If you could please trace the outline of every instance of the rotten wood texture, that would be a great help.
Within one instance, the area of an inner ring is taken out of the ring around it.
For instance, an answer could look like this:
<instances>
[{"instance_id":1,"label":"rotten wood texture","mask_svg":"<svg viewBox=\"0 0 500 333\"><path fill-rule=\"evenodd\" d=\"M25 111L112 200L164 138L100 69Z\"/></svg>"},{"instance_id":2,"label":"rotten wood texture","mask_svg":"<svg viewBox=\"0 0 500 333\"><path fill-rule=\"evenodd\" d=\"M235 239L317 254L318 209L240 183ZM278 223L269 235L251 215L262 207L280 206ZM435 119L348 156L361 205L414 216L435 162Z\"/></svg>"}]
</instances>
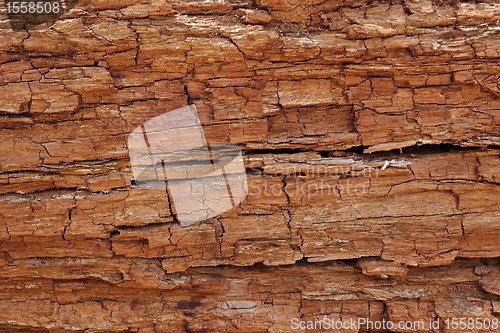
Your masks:
<instances>
[{"instance_id":1,"label":"rotten wood texture","mask_svg":"<svg viewBox=\"0 0 500 333\"><path fill-rule=\"evenodd\" d=\"M12 32L7 21L0 21L0 332L290 332L292 318L311 320L318 318L427 321L451 318L499 318L500 197L499 176L500 72L499 5L497 1L294 1L290 0L224 1L122 1L82 0L68 13L51 22ZM202 223L182 228L174 218L164 189L143 189L132 183L126 136L144 121L184 105L196 104L208 141L229 141L242 147L248 176L249 195L237 208ZM431 329L394 330L400 332L423 332ZM458 331L441 325L441 333Z\"/></svg>"}]
</instances>

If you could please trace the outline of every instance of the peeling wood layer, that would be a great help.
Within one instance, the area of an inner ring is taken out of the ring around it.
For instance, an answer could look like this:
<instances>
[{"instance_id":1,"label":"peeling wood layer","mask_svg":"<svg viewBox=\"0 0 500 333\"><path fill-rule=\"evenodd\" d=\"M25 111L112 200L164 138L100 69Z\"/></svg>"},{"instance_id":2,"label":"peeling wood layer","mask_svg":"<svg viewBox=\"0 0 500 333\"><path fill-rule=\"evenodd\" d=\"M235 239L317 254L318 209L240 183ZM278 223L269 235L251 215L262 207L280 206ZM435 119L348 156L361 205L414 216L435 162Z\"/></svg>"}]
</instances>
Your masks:
<instances>
[{"instance_id":1,"label":"peeling wood layer","mask_svg":"<svg viewBox=\"0 0 500 333\"><path fill-rule=\"evenodd\" d=\"M119 1L83 0L57 20L12 31L3 11L0 15L0 199L0 332L289 332L292 317L310 320L323 317L404 320L464 318L499 318L500 196L499 184L500 106L499 24L500 6L496 1L311 1L273 0L241 1ZM133 183L126 138L135 127L160 114L195 103L208 141L231 142L242 147L248 178L248 196L237 208L202 223L183 228L177 223L164 189L144 189Z\"/></svg>"}]
</instances>

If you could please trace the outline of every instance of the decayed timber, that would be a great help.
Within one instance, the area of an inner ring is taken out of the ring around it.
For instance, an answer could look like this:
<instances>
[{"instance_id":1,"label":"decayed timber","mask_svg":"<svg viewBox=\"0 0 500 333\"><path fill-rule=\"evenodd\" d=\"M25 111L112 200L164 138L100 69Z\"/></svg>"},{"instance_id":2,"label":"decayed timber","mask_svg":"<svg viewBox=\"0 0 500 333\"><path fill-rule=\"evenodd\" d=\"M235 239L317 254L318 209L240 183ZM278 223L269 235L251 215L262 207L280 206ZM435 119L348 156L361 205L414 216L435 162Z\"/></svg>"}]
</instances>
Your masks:
<instances>
[{"instance_id":1,"label":"decayed timber","mask_svg":"<svg viewBox=\"0 0 500 333\"><path fill-rule=\"evenodd\" d=\"M499 160L500 128L500 7L497 1L300 1L290 0L224 1L122 1L82 0L70 11L53 21L12 31L3 10L0 29L0 332L290 332L292 319L312 320L322 318L408 321L465 318L500 319L500 213ZM180 227L164 189L143 189L133 181L126 140L132 130L151 118L189 104L196 104L207 141L238 143L244 154L249 194L239 207L199 224ZM394 329L398 332L423 332L431 329ZM441 324L442 332L459 332Z\"/></svg>"}]
</instances>

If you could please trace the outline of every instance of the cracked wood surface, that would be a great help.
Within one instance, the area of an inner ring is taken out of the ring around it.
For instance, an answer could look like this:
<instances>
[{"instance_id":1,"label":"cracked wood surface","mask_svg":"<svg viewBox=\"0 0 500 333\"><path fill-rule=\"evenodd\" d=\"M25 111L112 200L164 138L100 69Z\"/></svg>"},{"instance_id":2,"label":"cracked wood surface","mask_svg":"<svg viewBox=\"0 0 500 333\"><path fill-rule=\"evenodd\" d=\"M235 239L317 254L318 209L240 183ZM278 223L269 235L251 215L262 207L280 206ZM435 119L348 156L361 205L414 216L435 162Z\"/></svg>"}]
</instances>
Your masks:
<instances>
[{"instance_id":1,"label":"cracked wood surface","mask_svg":"<svg viewBox=\"0 0 500 333\"><path fill-rule=\"evenodd\" d=\"M500 64L499 5L497 1L325 1L265 0L247 1L83 0L56 21L12 32L7 21L0 21L0 332L289 332L292 317L308 320L321 317L409 320L462 317L498 318L500 314L499 223ZM235 209L200 224L181 228L172 214L164 189L141 189L132 182L126 136L146 120L187 104L196 104L208 141L229 141L242 147L248 176L249 196Z\"/></svg>"}]
</instances>

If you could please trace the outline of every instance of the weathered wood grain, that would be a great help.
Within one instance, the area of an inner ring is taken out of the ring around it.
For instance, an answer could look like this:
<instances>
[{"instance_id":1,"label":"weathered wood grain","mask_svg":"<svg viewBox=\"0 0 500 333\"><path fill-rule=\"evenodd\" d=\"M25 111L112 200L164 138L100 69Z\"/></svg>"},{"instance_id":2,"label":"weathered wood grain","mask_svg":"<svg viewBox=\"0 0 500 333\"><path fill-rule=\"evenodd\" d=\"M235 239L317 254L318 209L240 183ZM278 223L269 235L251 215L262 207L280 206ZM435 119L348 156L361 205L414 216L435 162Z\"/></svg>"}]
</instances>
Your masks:
<instances>
[{"instance_id":1,"label":"weathered wood grain","mask_svg":"<svg viewBox=\"0 0 500 333\"><path fill-rule=\"evenodd\" d=\"M497 1L303 1L287 0L225 1L163 0L119 1L83 0L57 20L12 31L2 8L0 25L0 332L290 332L292 318L311 320L321 318L408 321L455 318L499 318L500 196L499 180L500 108L500 7ZM143 189L133 181L127 146L129 132L147 120L187 104L196 104L208 142L231 142L241 147L247 172L249 195L237 208L196 225L180 228L164 189ZM342 331L366 332L365 328Z\"/></svg>"}]
</instances>

